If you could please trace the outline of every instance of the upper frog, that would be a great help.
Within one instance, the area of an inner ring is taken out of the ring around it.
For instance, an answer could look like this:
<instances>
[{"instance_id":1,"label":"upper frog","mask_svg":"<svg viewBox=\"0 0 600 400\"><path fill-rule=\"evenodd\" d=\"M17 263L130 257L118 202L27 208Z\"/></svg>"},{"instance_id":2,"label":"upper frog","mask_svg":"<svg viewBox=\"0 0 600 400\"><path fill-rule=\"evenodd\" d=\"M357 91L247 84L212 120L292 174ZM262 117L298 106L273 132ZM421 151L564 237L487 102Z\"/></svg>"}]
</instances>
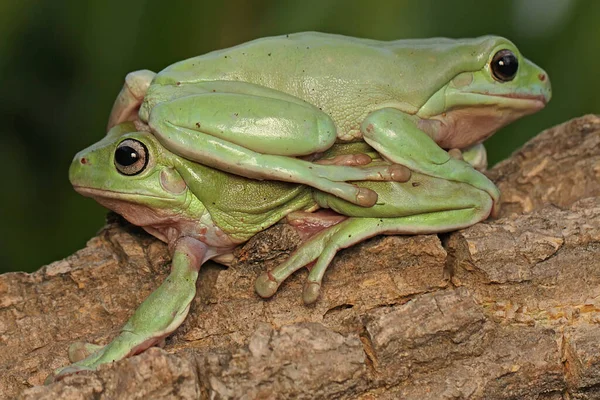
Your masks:
<instances>
[{"instance_id":1,"label":"upper frog","mask_svg":"<svg viewBox=\"0 0 600 400\"><path fill-rule=\"evenodd\" d=\"M155 77L142 109L142 115L147 115L155 103L166 100L158 90L160 86L176 86L209 81L226 81L247 82L290 94L306 101L329 115L336 124L338 139L350 140L362 137L359 124L373 111L390 107L425 120L434 120L440 123L427 126L427 131L441 147L462 149L482 141L497 129L522 116L540 110L551 97L550 83L546 72L524 57L512 42L502 37L490 36L468 39L433 38L389 41L381 41L314 32L308 32L260 39L179 62L167 67Z\"/></svg>"},{"instance_id":2,"label":"upper frog","mask_svg":"<svg viewBox=\"0 0 600 400\"><path fill-rule=\"evenodd\" d=\"M472 39L417 39L386 42L319 33L309 32L260 39L176 63L157 74L145 70L129 74L109 119L109 127L127 120L135 120L144 125L171 151L196 162L254 179L273 179L307 184L359 205L372 206L378 198L373 191L343 182L362 180L407 180L407 175L386 167L368 169L348 168L348 160L334 160L325 165L316 165L294 157L309 156L314 160L337 141L364 140L388 160L418 172L432 175L432 171L421 170L401 148L396 135L401 131L416 131L415 135L428 135L443 149L466 149L479 144L498 129L516 119L539 110L551 99L550 79L543 70L522 56L513 43L501 37L488 36ZM431 176L452 180L445 169ZM449 157L444 156L429 160L435 164L444 164ZM356 158L355 165L371 162L364 158ZM486 160L480 154L472 159ZM479 146L476 153L485 152Z\"/></svg>"}]
</instances>

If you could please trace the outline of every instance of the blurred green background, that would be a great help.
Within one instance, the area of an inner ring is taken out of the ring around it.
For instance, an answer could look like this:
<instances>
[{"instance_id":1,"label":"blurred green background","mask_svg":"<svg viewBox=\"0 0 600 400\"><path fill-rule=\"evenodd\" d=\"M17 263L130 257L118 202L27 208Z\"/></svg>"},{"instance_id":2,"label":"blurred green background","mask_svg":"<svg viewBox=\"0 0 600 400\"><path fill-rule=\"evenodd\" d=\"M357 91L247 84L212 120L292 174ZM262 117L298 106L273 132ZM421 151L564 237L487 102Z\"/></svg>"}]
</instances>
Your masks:
<instances>
[{"instance_id":1,"label":"blurred green background","mask_svg":"<svg viewBox=\"0 0 600 400\"><path fill-rule=\"evenodd\" d=\"M527 57L546 69L552 81L554 98L546 109L509 126L488 141L487 146L492 163L506 157L535 133L571 118L587 113L600 113L600 1L550 0L476 1L420 0L416 1L284 0L209 2L200 1L154 0L71 2L56 0L8 0L0 3L0 75L2 83L0 106L1 119L0 162L3 173L0 205L0 272L19 270L32 271L49 262L63 258L84 245L103 224L106 211L92 200L77 195L71 188L67 178L68 166L74 154L102 137L110 108L127 72L145 68L158 71L176 61L264 36L312 30L385 40L438 36L471 37L486 34L498 34L512 39Z\"/></svg>"}]
</instances>

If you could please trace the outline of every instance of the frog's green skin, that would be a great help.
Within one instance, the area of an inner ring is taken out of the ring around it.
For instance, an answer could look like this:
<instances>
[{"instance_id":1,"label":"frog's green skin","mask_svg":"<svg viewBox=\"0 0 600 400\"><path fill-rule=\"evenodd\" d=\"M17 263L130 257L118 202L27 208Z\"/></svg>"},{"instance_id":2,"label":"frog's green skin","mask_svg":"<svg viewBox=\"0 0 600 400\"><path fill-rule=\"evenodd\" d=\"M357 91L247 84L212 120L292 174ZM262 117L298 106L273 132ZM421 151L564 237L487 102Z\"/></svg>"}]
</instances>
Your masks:
<instances>
[{"instance_id":1,"label":"frog's green skin","mask_svg":"<svg viewBox=\"0 0 600 400\"><path fill-rule=\"evenodd\" d=\"M282 281L294 271L316 259L304 291L304 300L308 303L316 301L323 275L330 261L338 250L378 234L406 234L440 232L462 228L487 218L494 202L489 194L471 185L416 173L406 182L363 182L359 184L379 192L379 203L370 208L362 207L304 185L273 181L256 181L210 168L176 155L168 150L149 132L137 132L133 123L127 122L113 127L104 139L77 154L70 168L70 181L79 193L93 198L168 244L173 256L171 273L162 284L143 302L113 341L104 347L91 346L92 353L85 358L79 355L86 348L75 348L74 357L78 358L74 364L56 371L49 380L127 357L158 343L177 328L185 318L194 295L199 268L207 260L230 254L233 248L291 213L313 211L319 207L330 208L341 214L334 222L323 222L324 229L317 233L282 265L257 279L256 290L263 298L273 295ZM404 150L415 155L415 164L425 167L431 157L444 152L426 135L419 141L406 137ZM342 155L357 151L364 154L366 145L358 143L339 147L339 152L329 151L328 156ZM451 158L447 164L455 170L473 170L467 162ZM132 149L145 157L131 158ZM129 162L123 162L124 153ZM380 160L373 164L386 164Z\"/></svg>"},{"instance_id":2,"label":"frog's green skin","mask_svg":"<svg viewBox=\"0 0 600 400\"><path fill-rule=\"evenodd\" d=\"M289 156L303 156L324 151L337 141L365 140L388 160L424 174L467 183L486 191L496 200L498 196L496 188L478 174L457 177L446 164L450 156L444 153L429 159L425 169L420 169L414 155L405 152L398 136L408 131L413 137L430 136L443 149L465 149L480 143L500 128L520 117L541 110L552 95L547 73L523 57L513 43L501 37L489 36L472 39L422 39L385 42L312 32L307 32L257 40L176 63L156 75L149 71L139 71L128 75L123 89L116 101L109 120L109 127L126 120L136 120L148 126L165 147L186 158L226 171L256 179L274 179L306 184L360 205L372 206L377 196L366 188L342 182L357 180L405 180L408 176L388 167L368 170L330 165L315 165ZM499 79L491 63L500 50L510 50L518 61L518 71L507 80Z\"/></svg>"}]
</instances>

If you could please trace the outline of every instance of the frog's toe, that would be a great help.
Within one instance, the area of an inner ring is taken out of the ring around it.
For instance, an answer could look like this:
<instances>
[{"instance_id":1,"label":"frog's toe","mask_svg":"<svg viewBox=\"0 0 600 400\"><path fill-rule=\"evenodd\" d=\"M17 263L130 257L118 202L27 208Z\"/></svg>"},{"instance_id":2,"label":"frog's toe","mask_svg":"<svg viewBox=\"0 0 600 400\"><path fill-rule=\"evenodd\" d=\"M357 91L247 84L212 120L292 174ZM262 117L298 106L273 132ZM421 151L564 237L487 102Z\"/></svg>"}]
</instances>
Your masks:
<instances>
[{"instance_id":1,"label":"frog's toe","mask_svg":"<svg viewBox=\"0 0 600 400\"><path fill-rule=\"evenodd\" d=\"M48 376L44 382L44 385L48 385L52 383L57 382L63 379L67 376L79 373L85 371L93 371L94 368L83 366L73 364L66 367L60 368L56 370Z\"/></svg>"},{"instance_id":2,"label":"frog's toe","mask_svg":"<svg viewBox=\"0 0 600 400\"><path fill-rule=\"evenodd\" d=\"M304 286L303 291L303 302L308 305L308 304L312 304L316 302L320 294L320 290L321 286L320 283L307 281Z\"/></svg>"},{"instance_id":3,"label":"frog's toe","mask_svg":"<svg viewBox=\"0 0 600 400\"><path fill-rule=\"evenodd\" d=\"M280 283L277 282L270 272L264 272L256 279L255 284L255 290L258 295L263 298L269 298L273 296L276 292L278 288Z\"/></svg>"},{"instance_id":4,"label":"frog's toe","mask_svg":"<svg viewBox=\"0 0 600 400\"><path fill-rule=\"evenodd\" d=\"M75 363L82 360L86 358L93 353L103 348L104 346L89 343L81 342L74 342L69 346L68 353L68 357L71 362Z\"/></svg>"}]
</instances>

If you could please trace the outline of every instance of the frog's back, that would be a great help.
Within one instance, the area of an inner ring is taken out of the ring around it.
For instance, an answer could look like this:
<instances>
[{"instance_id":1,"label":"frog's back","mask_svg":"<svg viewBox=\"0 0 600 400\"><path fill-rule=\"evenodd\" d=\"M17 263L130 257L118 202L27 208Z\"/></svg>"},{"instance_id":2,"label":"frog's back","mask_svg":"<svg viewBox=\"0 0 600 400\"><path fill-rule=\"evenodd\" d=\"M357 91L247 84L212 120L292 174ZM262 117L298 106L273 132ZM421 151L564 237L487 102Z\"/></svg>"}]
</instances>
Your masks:
<instances>
[{"instance_id":1,"label":"frog's back","mask_svg":"<svg viewBox=\"0 0 600 400\"><path fill-rule=\"evenodd\" d=\"M173 64L161 72L155 82L168 85L219 80L249 82L285 92L305 100L329 113L337 123L348 129L356 129L366 114L383 104L401 109L412 114L434 93L456 75L458 69L464 69L465 60L460 57L450 57L459 46L472 45L478 47L489 38L460 40L446 39L413 39L387 42L314 32L306 32L259 39L230 48L213 52Z\"/></svg>"}]
</instances>

